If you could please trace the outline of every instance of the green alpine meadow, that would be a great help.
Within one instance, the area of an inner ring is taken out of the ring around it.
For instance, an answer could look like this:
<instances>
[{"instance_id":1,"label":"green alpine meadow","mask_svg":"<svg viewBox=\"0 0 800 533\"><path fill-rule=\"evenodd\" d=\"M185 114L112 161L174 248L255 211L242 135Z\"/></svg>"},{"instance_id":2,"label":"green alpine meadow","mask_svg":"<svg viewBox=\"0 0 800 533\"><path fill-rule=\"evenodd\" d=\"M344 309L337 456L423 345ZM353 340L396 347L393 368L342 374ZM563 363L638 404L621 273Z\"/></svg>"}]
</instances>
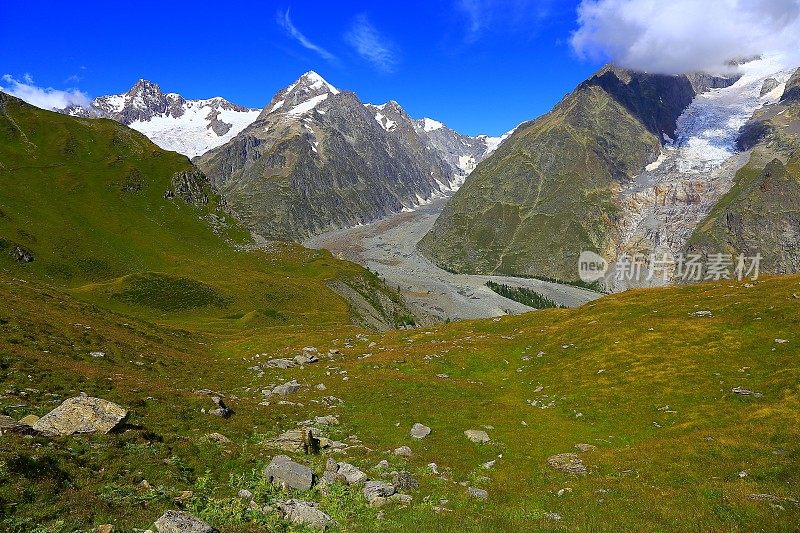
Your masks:
<instances>
[{"instance_id":1,"label":"green alpine meadow","mask_svg":"<svg viewBox=\"0 0 800 533\"><path fill-rule=\"evenodd\" d=\"M800 54L800 2L598 0L352 4L176 3L160 6L82 0L69 4L3 5L0 64L0 530L12 533L611 532L793 532L800 523Z\"/></svg>"}]
</instances>

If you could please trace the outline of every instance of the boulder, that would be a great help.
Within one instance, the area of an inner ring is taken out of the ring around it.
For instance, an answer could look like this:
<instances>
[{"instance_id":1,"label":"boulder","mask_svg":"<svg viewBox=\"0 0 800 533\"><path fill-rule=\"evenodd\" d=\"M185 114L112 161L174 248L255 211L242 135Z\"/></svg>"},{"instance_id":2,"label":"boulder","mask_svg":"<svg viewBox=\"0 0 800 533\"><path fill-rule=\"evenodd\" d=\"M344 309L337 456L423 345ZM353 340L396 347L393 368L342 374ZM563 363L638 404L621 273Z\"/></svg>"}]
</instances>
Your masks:
<instances>
[{"instance_id":1,"label":"boulder","mask_svg":"<svg viewBox=\"0 0 800 533\"><path fill-rule=\"evenodd\" d=\"M219 533L219 531L206 523L193 516L181 511L168 510L155 522L155 526L158 533Z\"/></svg>"},{"instance_id":2,"label":"boulder","mask_svg":"<svg viewBox=\"0 0 800 533\"><path fill-rule=\"evenodd\" d=\"M20 433L26 426L17 421L11 417L4 415L0 415L0 435L14 433Z\"/></svg>"},{"instance_id":3,"label":"boulder","mask_svg":"<svg viewBox=\"0 0 800 533\"><path fill-rule=\"evenodd\" d=\"M103 399L85 396L80 396L65 400L61 405L42 417L34 424L33 429L47 436L64 436L78 434L108 433L124 421L128 414L127 410L117 404Z\"/></svg>"},{"instance_id":4,"label":"boulder","mask_svg":"<svg viewBox=\"0 0 800 533\"><path fill-rule=\"evenodd\" d=\"M303 428L289 430L283 433L274 439L267 441L268 445L287 451L296 453L313 454L319 453L321 445L320 441L309 428Z\"/></svg>"},{"instance_id":5,"label":"boulder","mask_svg":"<svg viewBox=\"0 0 800 533\"><path fill-rule=\"evenodd\" d=\"M231 440L222 434L217 432L213 432L206 435L206 437L209 441L214 442L218 444L228 444L232 442Z\"/></svg>"},{"instance_id":6,"label":"boulder","mask_svg":"<svg viewBox=\"0 0 800 533\"><path fill-rule=\"evenodd\" d=\"M337 417L332 415L327 415L325 416L318 416L314 418L314 423L321 425L339 425L339 421Z\"/></svg>"},{"instance_id":7,"label":"boulder","mask_svg":"<svg viewBox=\"0 0 800 533\"><path fill-rule=\"evenodd\" d=\"M30 263L34 261L34 256L32 252L28 249L20 245L13 244L10 248L9 254L13 259L19 263L24 264Z\"/></svg>"},{"instance_id":8,"label":"boulder","mask_svg":"<svg viewBox=\"0 0 800 533\"><path fill-rule=\"evenodd\" d=\"M585 452L592 451L596 449L596 446L589 444L584 443L580 443L575 445L576 449L581 452Z\"/></svg>"},{"instance_id":9,"label":"boulder","mask_svg":"<svg viewBox=\"0 0 800 533\"><path fill-rule=\"evenodd\" d=\"M579 475L584 475L587 473L587 469L577 454L571 453L563 453L548 457L547 462L553 468L562 472Z\"/></svg>"},{"instance_id":10,"label":"boulder","mask_svg":"<svg viewBox=\"0 0 800 533\"><path fill-rule=\"evenodd\" d=\"M269 482L277 484L286 488L290 488L300 490L309 490L313 487L314 477L313 471L309 468L293 461L288 456L280 455L273 458L269 465L265 468L264 473Z\"/></svg>"},{"instance_id":11,"label":"boulder","mask_svg":"<svg viewBox=\"0 0 800 533\"><path fill-rule=\"evenodd\" d=\"M274 387L270 392L277 395L286 396L298 392L301 386L295 379L291 381Z\"/></svg>"},{"instance_id":12,"label":"boulder","mask_svg":"<svg viewBox=\"0 0 800 533\"><path fill-rule=\"evenodd\" d=\"M403 505L409 505L413 501L413 497L410 495L396 493L389 497L389 501Z\"/></svg>"},{"instance_id":13,"label":"boulder","mask_svg":"<svg viewBox=\"0 0 800 533\"><path fill-rule=\"evenodd\" d=\"M36 415L31 414L24 417L19 420L19 423L31 427L41 418Z\"/></svg>"},{"instance_id":14,"label":"boulder","mask_svg":"<svg viewBox=\"0 0 800 533\"><path fill-rule=\"evenodd\" d=\"M465 436L472 442L482 444L490 442L490 438L486 431L472 429L464 431Z\"/></svg>"},{"instance_id":15,"label":"boulder","mask_svg":"<svg viewBox=\"0 0 800 533\"><path fill-rule=\"evenodd\" d=\"M363 493L367 501L371 503L378 498L387 498L391 496L396 492L396 488L392 485L381 481L368 481L364 483Z\"/></svg>"},{"instance_id":16,"label":"boulder","mask_svg":"<svg viewBox=\"0 0 800 533\"><path fill-rule=\"evenodd\" d=\"M397 489L402 490L416 490L419 486L418 482L409 472L405 471L401 471L396 473L393 477L392 483Z\"/></svg>"},{"instance_id":17,"label":"boulder","mask_svg":"<svg viewBox=\"0 0 800 533\"><path fill-rule=\"evenodd\" d=\"M344 462L339 462L336 477L337 480L341 480L347 485L353 485L365 482L369 479L365 473L351 464Z\"/></svg>"},{"instance_id":18,"label":"boulder","mask_svg":"<svg viewBox=\"0 0 800 533\"><path fill-rule=\"evenodd\" d=\"M303 354L294 357L293 361L298 365L303 365L312 364L317 362L320 360L315 355L307 354Z\"/></svg>"},{"instance_id":19,"label":"boulder","mask_svg":"<svg viewBox=\"0 0 800 533\"><path fill-rule=\"evenodd\" d=\"M395 455L403 457L411 457L412 454L412 450L407 446L402 446L395 449L394 452Z\"/></svg>"},{"instance_id":20,"label":"boulder","mask_svg":"<svg viewBox=\"0 0 800 533\"><path fill-rule=\"evenodd\" d=\"M295 367L297 365L294 360L290 359L282 358L274 358L276 359L271 359L266 362L266 368L273 368L286 369Z\"/></svg>"},{"instance_id":21,"label":"boulder","mask_svg":"<svg viewBox=\"0 0 800 533\"><path fill-rule=\"evenodd\" d=\"M292 523L322 530L335 523L330 517L319 509L317 503L304 501L295 499L290 499L278 503L276 507L278 514L284 519Z\"/></svg>"},{"instance_id":22,"label":"boulder","mask_svg":"<svg viewBox=\"0 0 800 533\"><path fill-rule=\"evenodd\" d=\"M488 497L488 492L485 490L473 487L468 487L466 492L470 496L477 499L482 500L486 500Z\"/></svg>"},{"instance_id":23,"label":"boulder","mask_svg":"<svg viewBox=\"0 0 800 533\"><path fill-rule=\"evenodd\" d=\"M227 418L231 416L233 412L224 402L222 398L218 396L212 396L212 400L218 408L210 411L210 414L223 418Z\"/></svg>"},{"instance_id":24,"label":"boulder","mask_svg":"<svg viewBox=\"0 0 800 533\"><path fill-rule=\"evenodd\" d=\"M427 437L431 432L431 428L420 423L415 423L412 427L410 432L411 436L415 438L420 439Z\"/></svg>"}]
</instances>

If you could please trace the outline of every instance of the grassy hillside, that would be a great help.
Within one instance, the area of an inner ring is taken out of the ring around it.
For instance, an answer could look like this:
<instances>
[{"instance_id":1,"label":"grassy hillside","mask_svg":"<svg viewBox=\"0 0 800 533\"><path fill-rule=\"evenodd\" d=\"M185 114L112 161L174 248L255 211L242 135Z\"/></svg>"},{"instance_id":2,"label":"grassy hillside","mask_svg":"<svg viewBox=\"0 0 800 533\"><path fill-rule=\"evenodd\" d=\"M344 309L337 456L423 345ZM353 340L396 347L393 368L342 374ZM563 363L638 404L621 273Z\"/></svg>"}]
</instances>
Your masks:
<instances>
[{"instance_id":1,"label":"grassy hillside","mask_svg":"<svg viewBox=\"0 0 800 533\"><path fill-rule=\"evenodd\" d=\"M238 327L260 323L276 325L350 323L352 313L350 303L328 288L334 281L368 288L361 291L379 304L376 313L389 324L408 321L402 303L369 273L359 267L336 260L324 252L312 252L295 245L274 244L267 252L254 250L249 234L219 209L207 184L184 156L159 149L144 136L111 120L73 118L37 109L0 92L0 249L0 266L24 276L69 288L76 296L114 310L131 312L150 319L179 323L202 319L214 327ZM11 254L20 248L29 252L34 261L21 265Z\"/></svg>"},{"instance_id":2,"label":"grassy hillside","mask_svg":"<svg viewBox=\"0 0 800 533\"><path fill-rule=\"evenodd\" d=\"M577 278L577 258L584 249L606 254L612 245L617 211L613 196L620 183L637 174L658 155L663 134L674 135L675 120L695 94L688 78L635 74L607 66L566 97L549 114L522 126L491 156L481 163L447 205L431 231L421 243L421 249L437 263L451 270L467 272L536 275L570 280Z\"/></svg>"},{"instance_id":3,"label":"grassy hillside","mask_svg":"<svg viewBox=\"0 0 800 533\"><path fill-rule=\"evenodd\" d=\"M235 332L190 331L157 325L84 304L54 289L1 274L0 297L16 304L0 310L2 412L17 417L48 412L59 400L82 391L118 402L132 410L126 431L106 436L57 438L0 436L0 523L5 530L69 531L111 521L124 531L146 527L167 508L183 507L225 531L292 530L271 513L252 509L236 493L248 488L261 506L287 495L267 485L259 470L278 452L266 441L314 416L336 414L342 424L319 429L349 447L333 456L357 465L375 479L392 470L407 470L420 482L409 507L368 508L358 490L338 487L330 494L295 492L293 496L315 500L348 531L468 530L792 530L798 520L800 371L798 345L800 276L765 279L750 287L727 283L627 293L608 297L576 310L546 310L501 320L465 322L430 329L362 335L355 328L263 327ZM295 356L308 345L342 352L306 368L266 369L267 358ZM576 452L589 470L585 476L561 473L547 464L548 456ZM285 401L263 405L262 388L296 378L304 387ZM213 406L203 388L222 393L235 414L226 420L203 412ZM483 446L469 442L462 431L486 428L492 440ZM409 428L417 421L432 427L432 435L421 441L409 437ZM321 473L327 452L317 456L291 455ZM464 485L487 489L488 501L471 500ZM406 460L390 452L401 444L410 446L414 454ZM209 434L221 433L232 442L218 445ZM576 444L592 444L596 449L578 453ZM391 464L387 470L374 468L384 458ZM702 309L713 316L692 316ZM436 462L438 475L426 465Z\"/></svg>"}]
</instances>

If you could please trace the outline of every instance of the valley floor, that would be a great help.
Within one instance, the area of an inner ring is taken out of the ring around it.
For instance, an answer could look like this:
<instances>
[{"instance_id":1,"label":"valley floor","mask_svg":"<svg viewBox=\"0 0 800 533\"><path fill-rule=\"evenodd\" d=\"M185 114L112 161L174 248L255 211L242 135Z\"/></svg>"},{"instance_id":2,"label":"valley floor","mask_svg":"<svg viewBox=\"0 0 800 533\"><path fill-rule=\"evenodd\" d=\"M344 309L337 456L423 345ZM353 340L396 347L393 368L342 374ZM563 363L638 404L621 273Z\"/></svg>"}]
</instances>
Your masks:
<instances>
[{"instance_id":1,"label":"valley floor","mask_svg":"<svg viewBox=\"0 0 800 533\"><path fill-rule=\"evenodd\" d=\"M496 294L485 285L488 280L503 284L531 289L564 306L576 307L600 297L599 293L575 287L526 278L456 274L445 271L432 263L417 250L417 244L433 225L448 199L443 197L409 212L399 213L367 225L332 231L307 240L303 245L316 249L327 249L342 258L356 262L377 273L390 287L398 287L410 305L439 320L476 319L528 312L530 308Z\"/></svg>"}]
</instances>

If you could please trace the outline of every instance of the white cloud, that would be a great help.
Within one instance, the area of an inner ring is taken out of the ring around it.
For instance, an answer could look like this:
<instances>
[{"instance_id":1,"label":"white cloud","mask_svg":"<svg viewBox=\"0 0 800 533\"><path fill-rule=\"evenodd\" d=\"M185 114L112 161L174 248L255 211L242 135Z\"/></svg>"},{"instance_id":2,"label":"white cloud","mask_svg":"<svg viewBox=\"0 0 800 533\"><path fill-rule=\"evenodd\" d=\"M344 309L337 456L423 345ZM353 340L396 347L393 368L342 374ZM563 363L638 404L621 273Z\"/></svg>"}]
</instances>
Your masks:
<instances>
[{"instance_id":1,"label":"white cloud","mask_svg":"<svg viewBox=\"0 0 800 533\"><path fill-rule=\"evenodd\" d=\"M303 47L316 53L324 59L335 63L337 60L336 56L325 49L312 42L303 34L298 30L291 20L290 17L289 8L284 12L279 12L277 17L278 23L290 36L300 43Z\"/></svg>"},{"instance_id":2,"label":"white cloud","mask_svg":"<svg viewBox=\"0 0 800 533\"><path fill-rule=\"evenodd\" d=\"M0 90L23 100L30 104L47 110L62 109L71 105L88 106L90 101L86 93L74 88L65 90L60 90L49 87L45 88L37 86L30 74L24 74L21 81L8 74L1 77Z\"/></svg>"},{"instance_id":3,"label":"white cloud","mask_svg":"<svg viewBox=\"0 0 800 533\"><path fill-rule=\"evenodd\" d=\"M362 14L355 17L351 28L345 35L346 40L356 51L359 55L371 63L381 71L389 73L393 72L396 68L398 60L394 47L388 40L377 31L375 27L371 24L366 15Z\"/></svg>"},{"instance_id":4,"label":"white cloud","mask_svg":"<svg viewBox=\"0 0 800 533\"><path fill-rule=\"evenodd\" d=\"M797 43L800 36L800 0L582 0L578 8L578 28L573 34L571 40L572 47L579 56L600 61L611 61L623 67L639 70L672 74L696 71L719 72L730 70L726 65L730 60L764 54L777 54L783 56L787 66L796 66L800 61Z\"/></svg>"}]
</instances>

